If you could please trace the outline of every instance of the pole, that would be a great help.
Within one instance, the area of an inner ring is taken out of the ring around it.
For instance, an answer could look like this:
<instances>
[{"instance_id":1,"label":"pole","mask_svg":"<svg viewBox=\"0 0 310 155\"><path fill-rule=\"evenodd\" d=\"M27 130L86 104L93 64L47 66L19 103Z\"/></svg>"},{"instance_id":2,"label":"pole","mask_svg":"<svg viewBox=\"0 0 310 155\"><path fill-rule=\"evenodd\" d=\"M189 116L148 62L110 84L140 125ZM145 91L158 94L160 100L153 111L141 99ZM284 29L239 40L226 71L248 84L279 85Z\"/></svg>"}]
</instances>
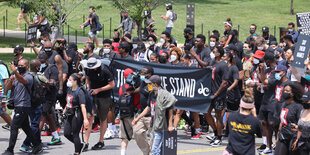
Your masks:
<instances>
[{"instance_id":1,"label":"pole","mask_svg":"<svg viewBox=\"0 0 310 155\"><path fill-rule=\"evenodd\" d=\"M203 34L203 22L201 25L201 34Z\"/></svg>"},{"instance_id":2,"label":"pole","mask_svg":"<svg viewBox=\"0 0 310 155\"><path fill-rule=\"evenodd\" d=\"M8 28L8 10L6 8L6 28Z\"/></svg>"},{"instance_id":3,"label":"pole","mask_svg":"<svg viewBox=\"0 0 310 155\"><path fill-rule=\"evenodd\" d=\"M208 43L210 43L210 29L208 32Z\"/></svg>"},{"instance_id":4,"label":"pole","mask_svg":"<svg viewBox=\"0 0 310 155\"><path fill-rule=\"evenodd\" d=\"M85 27L83 27L83 36L85 36ZM83 15L83 22L85 22L85 15Z\"/></svg>"},{"instance_id":5,"label":"pole","mask_svg":"<svg viewBox=\"0 0 310 155\"><path fill-rule=\"evenodd\" d=\"M70 32L69 29L69 24L67 25L68 27L68 33L67 31L68 37L68 44L70 42L69 37Z\"/></svg>"},{"instance_id":6,"label":"pole","mask_svg":"<svg viewBox=\"0 0 310 155\"><path fill-rule=\"evenodd\" d=\"M112 24L112 18L110 16L110 38L112 38L111 35L112 31L112 27L111 22Z\"/></svg>"},{"instance_id":7,"label":"pole","mask_svg":"<svg viewBox=\"0 0 310 155\"><path fill-rule=\"evenodd\" d=\"M4 26L3 30L4 30L3 36L5 37L5 27L6 29L5 24L5 16L3 16L3 28Z\"/></svg>"},{"instance_id":8,"label":"pole","mask_svg":"<svg viewBox=\"0 0 310 155\"><path fill-rule=\"evenodd\" d=\"M26 22L25 24L25 48L27 44L27 31Z\"/></svg>"},{"instance_id":9,"label":"pole","mask_svg":"<svg viewBox=\"0 0 310 155\"><path fill-rule=\"evenodd\" d=\"M75 30L75 42L77 45L77 30Z\"/></svg>"},{"instance_id":10,"label":"pole","mask_svg":"<svg viewBox=\"0 0 310 155\"><path fill-rule=\"evenodd\" d=\"M104 24L102 24L102 26L103 38L104 40Z\"/></svg>"},{"instance_id":11,"label":"pole","mask_svg":"<svg viewBox=\"0 0 310 155\"><path fill-rule=\"evenodd\" d=\"M276 37L276 26L274 24L274 37ZM279 40L279 42L280 42L280 41Z\"/></svg>"},{"instance_id":12,"label":"pole","mask_svg":"<svg viewBox=\"0 0 310 155\"><path fill-rule=\"evenodd\" d=\"M240 35L240 30L239 32L240 28L240 25L238 25L238 32Z\"/></svg>"}]
</instances>

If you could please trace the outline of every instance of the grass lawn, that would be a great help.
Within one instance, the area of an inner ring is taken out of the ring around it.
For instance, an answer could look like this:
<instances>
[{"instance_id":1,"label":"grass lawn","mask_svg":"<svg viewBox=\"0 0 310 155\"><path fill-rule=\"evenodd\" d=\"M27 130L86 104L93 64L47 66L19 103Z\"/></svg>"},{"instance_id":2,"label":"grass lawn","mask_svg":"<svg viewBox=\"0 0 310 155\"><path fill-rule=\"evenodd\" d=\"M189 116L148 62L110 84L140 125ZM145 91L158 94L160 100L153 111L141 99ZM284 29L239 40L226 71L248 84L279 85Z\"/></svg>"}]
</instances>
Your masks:
<instances>
[{"instance_id":1,"label":"grass lawn","mask_svg":"<svg viewBox=\"0 0 310 155\"><path fill-rule=\"evenodd\" d=\"M14 57L13 52L11 53L0 53L0 60L1 60L6 64L7 64L9 68L9 62L13 61ZM29 60L35 59L36 57L37 56L33 53L24 53L23 56Z\"/></svg>"},{"instance_id":2,"label":"grass lawn","mask_svg":"<svg viewBox=\"0 0 310 155\"><path fill-rule=\"evenodd\" d=\"M12 48L16 46L17 45L21 45L25 47L25 46L28 47L30 47L28 46L30 45L25 43L25 39L17 38L13 38L5 37L5 38L1 36L0 39L0 48L5 48L5 47L9 48L12 47Z\"/></svg>"},{"instance_id":3,"label":"grass lawn","mask_svg":"<svg viewBox=\"0 0 310 155\"><path fill-rule=\"evenodd\" d=\"M296 23L296 15L289 15L290 7L290 0L211 0L177 0L173 5L173 9L178 15L178 19L175 23L175 26L172 33L176 40L180 43L184 43L183 30L186 25L186 3L195 3L195 24L196 34L201 33L202 31L201 25L203 24L203 33L208 37L208 32L216 29L223 33L224 31L224 27L223 23L229 16L231 19L235 30L240 24L240 40L244 41L249 34L249 25L255 23L258 27L258 33L261 34L261 26L269 26L271 34L274 34L274 26L276 26L276 37L279 38L279 27L286 27L289 22L293 22ZM83 31L78 27L83 21L83 15L88 16L88 6L93 5L102 5L103 9L96 11L100 18L100 22L104 25L104 30L105 38L110 38L110 17L112 22L111 28L112 30L117 27L120 21L119 11L115 8L110 0L85 0L84 4L75 9L72 15L77 15L69 22L70 28L70 34L74 35L76 29L78 31L78 35L82 35ZM0 28L3 28L3 17L5 14L5 10L8 9L8 28L12 30L16 28L16 18L20 10L19 8L9 8L6 2L0 2ZM157 34L159 34L165 30L165 22L159 17L166 13L165 6L162 6L153 11L152 14L156 21ZM310 0L294 0L294 10L296 13L303 12L309 12ZM88 34L89 28L85 28L85 34ZM102 37L102 32L101 30L99 37ZM65 34L68 33L66 27ZM23 20L21 24L25 24Z\"/></svg>"}]
</instances>

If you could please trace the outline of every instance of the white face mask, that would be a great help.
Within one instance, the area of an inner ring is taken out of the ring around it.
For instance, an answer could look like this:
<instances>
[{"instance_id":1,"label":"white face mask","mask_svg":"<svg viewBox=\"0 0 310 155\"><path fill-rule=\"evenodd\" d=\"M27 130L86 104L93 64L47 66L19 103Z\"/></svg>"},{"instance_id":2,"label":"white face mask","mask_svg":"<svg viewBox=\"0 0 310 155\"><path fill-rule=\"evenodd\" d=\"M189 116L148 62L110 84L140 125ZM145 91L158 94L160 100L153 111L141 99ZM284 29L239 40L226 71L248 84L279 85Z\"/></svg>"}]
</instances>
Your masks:
<instances>
[{"instance_id":1,"label":"white face mask","mask_svg":"<svg viewBox=\"0 0 310 155\"><path fill-rule=\"evenodd\" d=\"M283 42L283 46L285 47L286 46L286 42Z\"/></svg>"},{"instance_id":2,"label":"white face mask","mask_svg":"<svg viewBox=\"0 0 310 155\"><path fill-rule=\"evenodd\" d=\"M258 46L257 49L259 50L263 50L264 48L264 46Z\"/></svg>"},{"instance_id":3,"label":"white face mask","mask_svg":"<svg viewBox=\"0 0 310 155\"><path fill-rule=\"evenodd\" d=\"M170 56L170 61L173 62L177 59L177 56L173 55Z\"/></svg>"},{"instance_id":4,"label":"white face mask","mask_svg":"<svg viewBox=\"0 0 310 155\"><path fill-rule=\"evenodd\" d=\"M103 52L106 54L110 53L111 50L109 49L103 49Z\"/></svg>"},{"instance_id":5,"label":"white face mask","mask_svg":"<svg viewBox=\"0 0 310 155\"><path fill-rule=\"evenodd\" d=\"M259 65L259 60L255 58L253 59L253 63L257 65L258 63Z\"/></svg>"},{"instance_id":6,"label":"white face mask","mask_svg":"<svg viewBox=\"0 0 310 155\"><path fill-rule=\"evenodd\" d=\"M149 45L151 46L155 44L155 42L151 41L149 41Z\"/></svg>"},{"instance_id":7,"label":"white face mask","mask_svg":"<svg viewBox=\"0 0 310 155\"><path fill-rule=\"evenodd\" d=\"M215 42L210 42L210 47L214 47L215 46Z\"/></svg>"},{"instance_id":8,"label":"white face mask","mask_svg":"<svg viewBox=\"0 0 310 155\"><path fill-rule=\"evenodd\" d=\"M133 48L137 48L139 46L137 44L133 44Z\"/></svg>"},{"instance_id":9,"label":"white face mask","mask_svg":"<svg viewBox=\"0 0 310 155\"><path fill-rule=\"evenodd\" d=\"M229 61L226 60L223 62L227 63Z\"/></svg>"},{"instance_id":10,"label":"white face mask","mask_svg":"<svg viewBox=\"0 0 310 155\"><path fill-rule=\"evenodd\" d=\"M67 82L67 87L70 88L71 88L73 84L72 83L69 79Z\"/></svg>"},{"instance_id":11,"label":"white face mask","mask_svg":"<svg viewBox=\"0 0 310 155\"><path fill-rule=\"evenodd\" d=\"M213 52L210 53L210 57L213 61L215 57L215 56Z\"/></svg>"},{"instance_id":12,"label":"white face mask","mask_svg":"<svg viewBox=\"0 0 310 155\"><path fill-rule=\"evenodd\" d=\"M163 45L165 42L166 41L162 38L161 37L160 41Z\"/></svg>"},{"instance_id":13,"label":"white face mask","mask_svg":"<svg viewBox=\"0 0 310 155\"><path fill-rule=\"evenodd\" d=\"M45 41L43 40L41 40L41 44L44 45L45 43Z\"/></svg>"}]
</instances>

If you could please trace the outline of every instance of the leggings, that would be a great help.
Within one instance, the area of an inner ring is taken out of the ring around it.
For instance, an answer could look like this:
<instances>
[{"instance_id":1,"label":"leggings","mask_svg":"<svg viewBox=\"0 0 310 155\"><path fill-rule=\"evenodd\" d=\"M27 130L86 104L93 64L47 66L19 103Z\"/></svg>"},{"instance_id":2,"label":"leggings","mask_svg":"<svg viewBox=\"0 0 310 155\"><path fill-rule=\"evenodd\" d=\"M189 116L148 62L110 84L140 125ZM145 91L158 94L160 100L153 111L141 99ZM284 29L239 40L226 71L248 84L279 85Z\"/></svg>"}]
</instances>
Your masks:
<instances>
[{"instance_id":1,"label":"leggings","mask_svg":"<svg viewBox=\"0 0 310 155\"><path fill-rule=\"evenodd\" d=\"M275 151L274 155L299 155L299 152L297 151L291 151L290 147L289 149L290 146L288 145L289 141L285 142L282 142L279 140L276 145Z\"/></svg>"},{"instance_id":2,"label":"leggings","mask_svg":"<svg viewBox=\"0 0 310 155\"><path fill-rule=\"evenodd\" d=\"M75 115L68 116L67 122L66 122L64 130L64 135L67 139L73 143L74 143L75 151L76 152L80 152L81 150L82 145L81 142L79 135L83 122L83 118L82 114L80 110L77 110L75 113Z\"/></svg>"}]
</instances>

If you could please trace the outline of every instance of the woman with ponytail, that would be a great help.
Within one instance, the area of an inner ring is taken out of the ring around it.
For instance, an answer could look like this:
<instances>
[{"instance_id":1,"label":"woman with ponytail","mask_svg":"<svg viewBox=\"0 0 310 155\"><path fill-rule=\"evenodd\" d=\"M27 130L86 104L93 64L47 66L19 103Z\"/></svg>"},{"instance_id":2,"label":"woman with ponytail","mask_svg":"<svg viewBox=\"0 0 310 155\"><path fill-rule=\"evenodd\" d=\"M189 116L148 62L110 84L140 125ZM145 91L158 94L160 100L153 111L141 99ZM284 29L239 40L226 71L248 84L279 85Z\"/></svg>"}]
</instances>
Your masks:
<instances>
[{"instance_id":1,"label":"woman with ponytail","mask_svg":"<svg viewBox=\"0 0 310 155\"><path fill-rule=\"evenodd\" d=\"M223 155L252 155L256 154L255 151L255 133L258 137L262 136L261 132L261 128L259 120L251 114L253 113L253 109L255 108L254 102L253 91L250 87L245 90L245 95L241 98L240 105L240 110L239 112L231 113L228 119L227 129L226 132L230 133L229 136L228 140L228 144L225 151L224 150Z\"/></svg>"},{"instance_id":2,"label":"woman with ponytail","mask_svg":"<svg viewBox=\"0 0 310 155\"><path fill-rule=\"evenodd\" d=\"M233 43L234 43L235 34L233 30L232 32L232 22L230 18L227 18L226 22L224 22L225 28L224 34L227 38L227 40L224 46L225 48L228 44Z\"/></svg>"}]
</instances>

